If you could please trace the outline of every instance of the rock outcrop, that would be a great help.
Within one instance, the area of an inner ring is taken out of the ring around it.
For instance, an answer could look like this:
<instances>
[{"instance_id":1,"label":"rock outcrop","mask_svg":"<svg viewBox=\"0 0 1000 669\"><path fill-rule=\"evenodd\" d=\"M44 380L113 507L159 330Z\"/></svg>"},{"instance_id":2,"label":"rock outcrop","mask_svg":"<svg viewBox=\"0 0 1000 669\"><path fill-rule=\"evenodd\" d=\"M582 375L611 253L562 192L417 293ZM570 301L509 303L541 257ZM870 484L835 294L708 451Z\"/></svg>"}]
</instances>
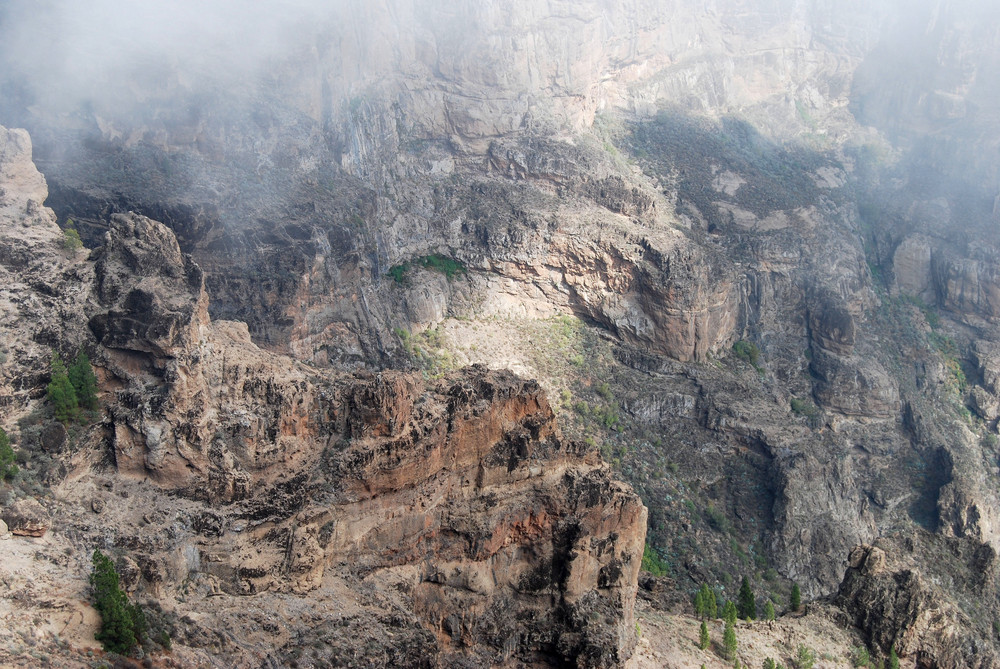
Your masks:
<instances>
[{"instance_id":1,"label":"rock outcrop","mask_svg":"<svg viewBox=\"0 0 1000 669\"><path fill-rule=\"evenodd\" d=\"M984 630L950 602L940 585L923 575L919 569L907 564L904 548L887 541L878 544L857 546L851 551L844 579L834 601L844 609L866 636L869 644L885 653L894 646L901 658L915 658L916 666L929 668L958 667L984 668L997 666L1000 656L982 636ZM951 548L946 571L939 564L934 572L949 573L956 588L977 588L994 581L996 572L996 553L985 546L972 547L956 542Z\"/></svg>"},{"instance_id":2,"label":"rock outcrop","mask_svg":"<svg viewBox=\"0 0 1000 669\"><path fill-rule=\"evenodd\" d=\"M16 536L41 537L48 531L50 524L49 515L39 502L34 499L29 498L18 500L4 509L0 515L6 524L6 529Z\"/></svg>"},{"instance_id":3,"label":"rock outcrop","mask_svg":"<svg viewBox=\"0 0 1000 669\"><path fill-rule=\"evenodd\" d=\"M509 373L473 366L431 384L418 373L390 371L352 375L315 369L253 345L245 324L210 319L203 272L163 224L132 213L112 217L103 245L88 259L6 235L9 248L21 248L25 263L16 270L38 322L90 327L80 332L100 369L106 418L91 446L111 448L116 471L102 490L81 482L66 491L79 511L54 520L31 498L4 508L3 519L15 535L40 537L54 524L86 541L131 547L118 563L127 589L167 597L184 582L208 581L217 592L244 598L301 597L346 579L366 583L379 598L402 598L399 616L377 621L385 653L425 664L461 662L507 666L538 662L617 668L629 657L636 641L632 614L645 535L646 510L634 493L616 479L591 448L562 438L542 388ZM82 282L73 303L56 302L62 311L38 300L51 256ZM62 237L49 212L39 208L40 224L18 208L17 217L5 219L3 230L39 227L51 245ZM49 459L65 452L69 433L56 423L38 428L35 447ZM24 358L14 349L12 362L44 379L49 358ZM248 639L219 655L238 665L257 641ZM392 639L402 619L412 635L412 654ZM97 476L74 446L78 481ZM14 132L12 157L22 161L29 146ZM101 491L132 486L124 503ZM221 613L206 605L197 614L207 623ZM184 522L164 526L168 513L184 513ZM35 178L32 194L44 199L44 183ZM194 630L177 641L199 643Z\"/></svg>"}]
</instances>

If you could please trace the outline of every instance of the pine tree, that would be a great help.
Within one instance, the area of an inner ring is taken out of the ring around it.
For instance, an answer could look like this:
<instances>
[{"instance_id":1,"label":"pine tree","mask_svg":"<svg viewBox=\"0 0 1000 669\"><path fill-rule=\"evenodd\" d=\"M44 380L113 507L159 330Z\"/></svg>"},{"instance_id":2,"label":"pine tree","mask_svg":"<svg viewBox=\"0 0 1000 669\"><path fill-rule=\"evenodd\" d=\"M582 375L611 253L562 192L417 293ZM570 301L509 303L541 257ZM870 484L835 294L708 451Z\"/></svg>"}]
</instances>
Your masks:
<instances>
[{"instance_id":1,"label":"pine tree","mask_svg":"<svg viewBox=\"0 0 1000 669\"><path fill-rule=\"evenodd\" d=\"M711 619L716 619L718 616L718 604L717 595L714 589L708 588L706 584L706 592L707 616Z\"/></svg>"},{"instance_id":2,"label":"pine tree","mask_svg":"<svg viewBox=\"0 0 1000 669\"><path fill-rule=\"evenodd\" d=\"M11 480L18 472L18 467L14 464L15 458L15 453L11 447L8 434L0 427L0 480Z\"/></svg>"},{"instance_id":3,"label":"pine tree","mask_svg":"<svg viewBox=\"0 0 1000 669\"><path fill-rule=\"evenodd\" d=\"M95 412L99 407L97 395L97 379L87 354L81 349L78 353L73 364L68 370L68 377L74 389L80 407Z\"/></svg>"},{"instance_id":4,"label":"pine tree","mask_svg":"<svg viewBox=\"0 0 1000 669\"><path fill-rule=\"evenodd\" d=\"M709 647L710 641L709 631L706 623L703 619L700 626L699 641L699 647L701 650L705 650Z\"/></svg>"},{"instance_id":5,"label":"pine tree","mask_svg":"<svg viewBox=\"0 0 1000 669\"><path fill-rule=\"evenodd\" d=\"M53 357L51 363L51 378L47 388L47 395L53 405L55 418L64 423L68 422L76 417L78 410L78 402L75 390L68 376L67 369L57 352Z\"/></svg>"},{"instance_id":6,"label":"pine tree","mask_svg":"<svg viewBox=\"0 0 1000 669\"><path fill-rule=\"evenodd\" d=\"M147 625L144 614L138 606L129 602L126 593L120 589L119 577L111 560L99 550L95 550L92 557L93 570L90 576L90 582L94 597L94 605L101 617L101 627L95 638L102 643L106 651L125 654L141 642L146 632Z\"/></svg>"},{"instance_id":7,"label":"pine tree","mask_svg":"<svg viewBox=\"0 0 1000 669\"><path fill-rule=\"evenodd\" d=\"M704 619L708 618L713 619L717 616L717 605L714 591L711 590L707 584L702 584L694 598L694 605L696 614L699 618Z\"/></svg>"},{"instance_id":8,"label":"pine tree","mask_svg":"<svg viewBox=\"0 0 1000 669\"><path fill-rule=\"evenodd\" d=\"M775 620L776 615L773 603L769 598L765 603L764 612L764 620L771 621Z\"/></svg>"},{"instance_id":9,"label":"pine tree","mask_svg":"<svg viewBox=\"0 0 1000 669\"><path fill-rule=\"evenodd\" d=\"M744 575L741 585L738 597L739 602L738 609L739 616L746 620L755 620L757 616L755 598L748 578Z\"/></svg>"},{"instance_id":10,"label":"pine tree","mask_svg":"<svg viewBox=\"0 0 1000 669\"><path fill-rule=\"evenodd\" d=\"M704 588L699 588L699 590L695 593L693 602L695 611L696 617L704 619L706 615L707 604L704 598Z\"/></svg>"},{"instance_id":11,"label":"pine tree","mask_svg":"<svg viewBox=\"0 0 1000 669\"><path fill-rule=\"evenodd\" d=\"M796 612L799 610L801 603L801 594L799 586L796 582L792 587L790 598L790 602L791 610Z\"/></svg>"},{"instance_id":12,"label":"pine tree","mask_svg":"<svg viewBox=\"0 0 1000 669\"><path fill-rule=\"evenodd\" d=\"M723 619L729 624L735 624L737 617L737 611L736 607L731 600L727 600L723 610Z\"/></svg>"},{"instance_id":13,"label":"pine tree","mask_svg":"<svg viewBox=\"0 0 1000 669\"><path fill-rule=\"evenodd\" d=\"M724 655L725 659L731 661L735 659L738 646L738 644L733 623L727 621L725 627L723 639Z\"/></svg>"},{"instance_id":14,"label":"pine tree","mask_svg":"<svg viewBox=\"0 0 1000 669\"><path fill-rule=\"evenodd\" d=\"M899 669L900 665L899 658L897 654L894 645L890 647L890 652L888 662L888 669Z\"/></svg>"}]
</instances>

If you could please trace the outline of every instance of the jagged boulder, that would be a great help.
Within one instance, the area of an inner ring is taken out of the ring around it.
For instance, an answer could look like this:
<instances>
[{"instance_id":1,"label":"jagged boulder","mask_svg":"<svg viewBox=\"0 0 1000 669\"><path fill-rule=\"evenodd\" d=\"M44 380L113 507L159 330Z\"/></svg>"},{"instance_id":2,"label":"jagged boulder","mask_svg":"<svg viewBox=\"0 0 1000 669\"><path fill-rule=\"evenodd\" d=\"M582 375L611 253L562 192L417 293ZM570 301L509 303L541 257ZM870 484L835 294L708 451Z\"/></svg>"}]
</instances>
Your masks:
<instances>
[{"instance_id":1,"label":"jagged boulder","mask_svg":"<svg viewBox=\"0 0 1000 669\"><path fill-rule=\"evenodd\" d=\"M11 533L18 536L41 537L48 531L50 524L49 514L39 502L31 497L15 501L11 506L5 508L2 513L2 518Z\"/></svg>"}]
</instances>

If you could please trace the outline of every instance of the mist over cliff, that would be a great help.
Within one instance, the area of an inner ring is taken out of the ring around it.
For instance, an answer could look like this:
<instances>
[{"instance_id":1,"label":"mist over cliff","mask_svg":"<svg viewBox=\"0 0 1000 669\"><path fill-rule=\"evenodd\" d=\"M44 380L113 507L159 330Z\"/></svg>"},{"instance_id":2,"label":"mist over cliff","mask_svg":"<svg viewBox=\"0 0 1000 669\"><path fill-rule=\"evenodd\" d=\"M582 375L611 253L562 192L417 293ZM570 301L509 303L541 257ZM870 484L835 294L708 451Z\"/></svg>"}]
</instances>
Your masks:
<instances>
[{"instance_id":1,"label":"mist over cliff","mask_svg":"<svg viewBox=\"0 0 1000 669\"><path fill-rule=\"evenodd\" d=\"M19 495L47 485L72 508L52 529L69 546L100 539L136 563L135 591L162 602L177 624L182 658L286 663L308 644L332 665L364 646L375 666L532 663L619 667L632 655L654 666L655 633L644 643L635 632L635 618L697 634L688 602L703 582L726 600L746 576L759 600L783 612L796 585L816 609L783 617L786 638L834 625L838 644L864 645L876 656L894 649L925 666L995 666L1000 536L1000 11L986 1L624 0L394 0L278 3L10 1L0 6L0 125L28 129L4 134L0 256L12 307L0 369L0 412L27 464ZM103 384L100 418L84 435L57 427L44 393L51 353L73 354L89 350ZM261 639L217 644L205 629L230 627L244 609L244 599L298 610L286 633L255 612ZM155 508L169 496L179 550L157 534ZM205 623L186 623L188 582L210 602ZM355 592L364 597L334 635L328 612ZM739 634L762 634L740 661L760 667L768 634L747 622ZM705 662L692 643L673 659L680 665ZM103 491L128 489L144 517ZM89 251L59 245L72 224ZM102 517L89 500L112 505Z\"/></svg>"}]
</instances>

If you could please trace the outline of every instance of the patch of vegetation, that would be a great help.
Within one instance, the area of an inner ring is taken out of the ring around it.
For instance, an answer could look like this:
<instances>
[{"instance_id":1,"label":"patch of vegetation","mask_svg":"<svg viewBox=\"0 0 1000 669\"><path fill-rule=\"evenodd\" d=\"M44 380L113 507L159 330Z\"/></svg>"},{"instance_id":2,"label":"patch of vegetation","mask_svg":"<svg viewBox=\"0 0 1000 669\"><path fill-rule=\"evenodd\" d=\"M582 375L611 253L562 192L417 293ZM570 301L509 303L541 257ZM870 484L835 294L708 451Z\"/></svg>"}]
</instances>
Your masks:
<instances>
[{"instance_id":1,"label":"patch of vegetation","mask_svg":"<svg viewBox=\"0 0 1000 669\"><path fill-rule=\"evenodd\" d=\"M733 344L732 349L737 358L749 363L759 372L763 371L759 364L760 356L760 351L755 343L744 340L740 340Z\"/></svg>"},{"instance_id":2,"label":"patch of vegetation","mask_svg":"<svg viewBox=\"0 0 1000 669\"><path fill-rule=\"evenodd\" d=\"M968 385L967 379L961 364L958 348L954 340L944 333L934 331L929 334L928 339L933 348L940 354L948 376L946 383L950 389L956 393L964 392Z\"/></svg>"},{"instance_id":3,"label":"patch of vegetation","mask_svg":"<svg viewBox=\"0 0 1000 669\"><path fill-rule=\"evenodd\" d=\"M415 366L419 368L427 378L439 378L458 366L452 353L444 339L442 330L438 327L429 329L414 335L402 328L394 328L394 332L400 339Z\"/></svg>"},{"instance_id":4,"label":"patch of vegetation","mask_svg":"<svg viewBox=\"0 0 1000 669\"><path fill-rule=\"evenodd\" d=\"M819 414L819 410L813 402L793 397L790 401L790 408L794 414L810 418L816 418Z\"/></svg>"},{"instance_id":5,"label":"patch of vegetation","mask_svg":"<svg viewBox=\"0 0 1000 669\"><path fill-rule=\"evenodd\" d=\"M805 104L796 98L795 102L796 110L801 120L809 127L815 129L817 124L817 122L805 106Z\"/></svg>"},{"instance_id":6,"label":"patch of vegetation","mask_svg":"<svg viewBox=\"0 0 1000 669\"><path fill-rule=\"evenodd\" d=\"M634 155L642 157L643 167L662 175L675 175L677 189L685 204L707 220L710 227L725 227L733 224L727 209L718 206L719 194L713 186L717 178L718 165L724 165L744 181L739 189L725 200L762 218L777 210L793 210L818 199L818 186L810 175L829 161L818 152L804 148L779 145L763 136L746 120L728 116L719 121L695 116L680 110L662 110L654 120L633 125L630 146Z\"/></svg>"},{"instance_id":7,"label":"patch of vegetation","mask_svg":"<svg viewBox=\"0 0 1000 669\"><path fill-rule=\"evenodd\" d=\"M663 560L655 548L646 542L641 562L641 569L657 577L662 577L667 576L670 572L670 567L669 563Z\"/></svg>"},{"instance_id":8,"label":"patch of vegetation","mask_svg":"<svg viewBox=\"0 0 1000 669\"><path fill-rule=\"evenodd\" d=\"M64 236L63 241L63 245L64 249L73 252L83 247L82 241L72 219L67 219L67 221L63 231Z\"/></svg>"},{"instance_id":9,"label":"patch of vegetation","mask_svg":"<svg viewBox=\"0 0 1000 669\"><path fill-rule=\"evenodd\" d=\"M95 608L101 616L101 627L95 637L107 651L125 655L142 642L146 634L147 626L144 614L138 606L130 602L126 594L121 588L118 574L111 560L99 550L95 550L92 556L93 569L90 579Z\"/></svg>"},{"instance_id":10,"label":"patch of vegetation","mask_svg":"<svg viewBox=\"0 0 1000 669\"><path fill-rule=\"evenodd\" d=\"M709 525L714 529L725 534L732 534L733 528L731 521L721 512L715 508L713 504L708 504L706 508L705 512Z\"/></svg>"},{"instance_id":11,"label":"patch of vegetation","mask_svg":"<svg viewBox=\"0 0 1000 669\"><path fill-rule=\"evenodd\" d=\"M928 324L933 329L938 329L941 325L941 319L939 313L920 298L916 296L901 294L899 299L904 303L909 304L920 310Z\"/></svg>"},{"instance_id":12,"label":"patch of vegetation","mask_svg":"<svg viewBox=\"0 0 1000 669\"><path fill-rule=\"evenodd\" d=\"M467 268L459 260L439 254L432 254L425 256L419 257L407 262L391 267L385 274L390 277L398 284L406 283L407 273L414 267L420 267L443 274L450 280L459 275L467 275Z\"/></svg>"},{"instance_id":13,"label":"patch of vegetation","mask_svg":"<svg viewBox=\"0 0 1000 669\"><path fill-rule=\"evenodd\" d=\"M792 665L797 669L812 669L816 661L816 652L803 644L799 644L795 658Z\"/></svg>"},{"instance_id":14,"label":"patch of vegetation","mask_svg":"<svg viewBox=\"0 0 1000 669\"><path fill-rule=\"evenodd\" d=\"M68 369L57 352L53 355L50 365L50 381L46 389L48 399L52 405L55 418L65 424L75 421L85 423L94 419L94 414L99 408L97 393L97 380L88 356L81 350L77 355L72 365Z\"/></svg>"},{"instance_id":15,"label":"patch of vegetation","mask_svg":"<svg viewBox=\"0 0 1000 669\"><path fill-rule=\"evenodd\" d=\"M17 474L19 469L15 463L15 453L10 445L10 441L6 431L0 428L0 480L9 481L13 479Z\"/></svg>"},{"instance_id":16,"label":"patch of vegetation","mask_svg":"<svg viewBox=\"0 0 1000 669\"><path fill-rule=\"evenodd\" d=\"M66 366L57 352L52 358L50 365L50 381L47 387L47 397L52 404L56 419L65 424L75 419L78 413L78 402L75 390L70 381Z\"/></svg>"}]
</instances>

